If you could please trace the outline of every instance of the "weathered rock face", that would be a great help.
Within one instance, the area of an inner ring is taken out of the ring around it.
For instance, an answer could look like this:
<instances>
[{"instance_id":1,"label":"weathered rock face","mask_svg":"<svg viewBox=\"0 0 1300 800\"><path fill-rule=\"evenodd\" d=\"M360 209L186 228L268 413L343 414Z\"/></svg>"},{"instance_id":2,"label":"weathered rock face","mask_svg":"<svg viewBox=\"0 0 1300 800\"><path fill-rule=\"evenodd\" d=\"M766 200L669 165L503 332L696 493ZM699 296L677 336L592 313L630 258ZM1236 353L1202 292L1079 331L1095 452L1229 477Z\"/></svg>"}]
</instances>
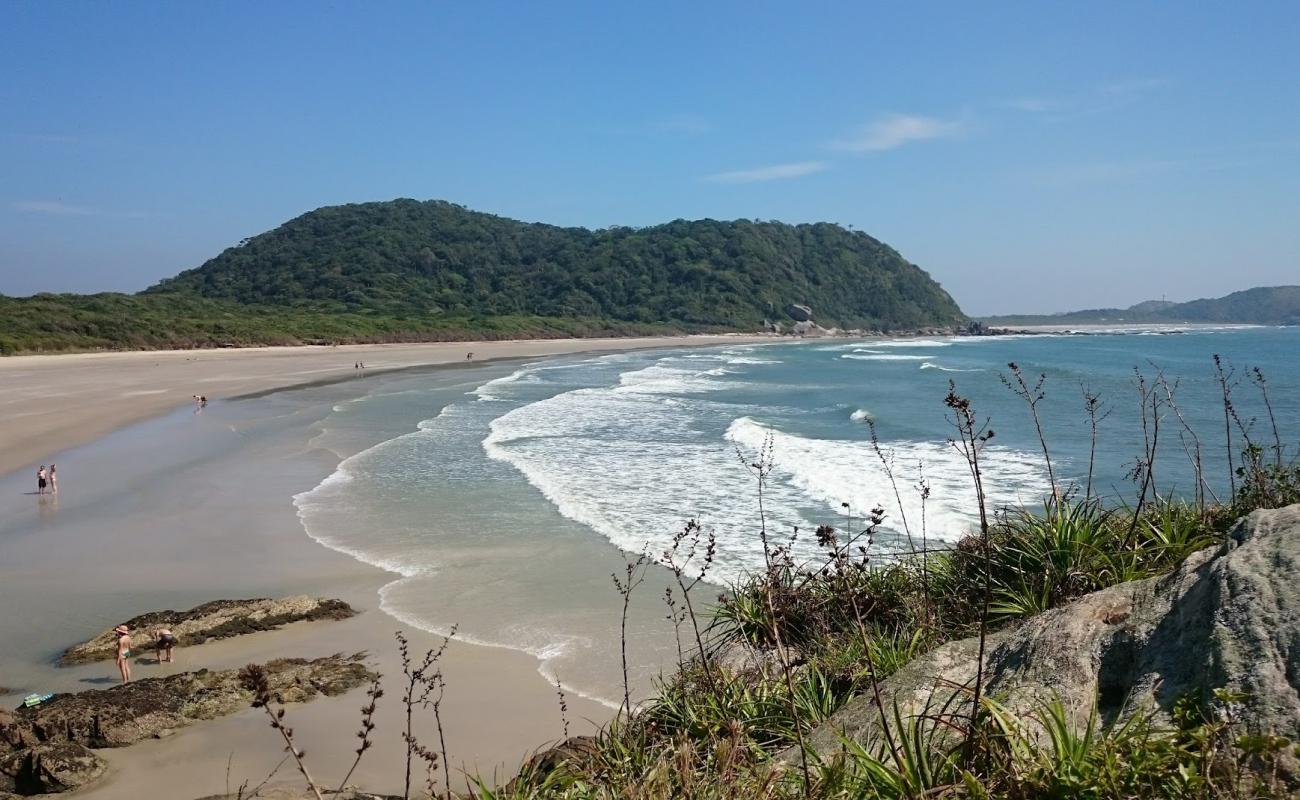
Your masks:
<instances>
[{"instance_id":1,"label":"weathered rock face","mask_svg":"<svg viewBox=\"0 0 1300 800\"><path fill-rule=\"evenodd\" d=\"M791 303L785 309L787 315L798 322L806 322L813 320L813 311L809 306Z\"/></svg>"},{"instance_id":2,"label":"weathered rock face","mask_svg":"<svg viewBox=\"0 0 1300 800\"><path fill-rule=\"evenodd\" d=\"M1115 586L1032 618L1016 629L995 634L987 642L986 686L989 694L1023 716L1039 701L1058 697L1082 726L1096 703L1100 723L1126 719L1141 711L1167 720L1176 702L1185 695L1205 696L1221 686L1247 694L1239 717L1247 730L1296 738L1300 731L1300 507L1258 511L1237 522L1224 545L1194 553L1171 575ZM976 676L977 639L949 643L916 660L881 684L886 708L895 700L906 715L919 713L930 699L944 700L952 692L935 686L970 685ZM859 697L838 712L809 739L813 747L826 755L840 748L839 733L859 741L874 738L880 721L870 697ZM1294 760L1281 766L1294 778L1300 773Z\"/></svg>"},{"instance_id":3,"label":"weathered rock face","mask_svg":"<svg viewBox=\"0 0 1300 800\"><path fill-rule=\"evenodd\" d=\"M258 631L272 630L293 622L326 619L344 619L355 615L355 610L342 600L295 596L282 599L221 600L209 602L187 611L159 611L138 616L125 623L132 632L136 649L144 649L158 628L169 628L178 639L181 646L192 645ZM62 654L59 663L64 666L114 658L117 642L115 634L110 628L88 641L69 648Z\"/></svg>"},{"instance_id":4,"label":"weathered rock face","mask_svg":"<svg viewBox=\"0 0 1300 800\"><path fill-rule=\"evenodd\" d=\"M11 792L19 796L63 792L89 784L103 775L107 767L104 761L84 746L74 743L63 742L39 744L0 757L0 792Z\"/></svg>"},{"instance_id":5,"label":"weathered rock face","mask_svg":"<svg viewBox=\"0 0 1300 800\"><path fill-rule=\"evenodd\" d=\"M16 710L0 731L0 740L15 750L47 743L71 742L89 747L119 747L157 736L200 720L227 715L248 707L253 695L239 684L237 670L212 671L203 670L156 678L144 679L106 690L94 690L56 697L36 707ZM308 661L304 659L280 659L263 664L272 690L285 702L304 702L322 694L333 697L370 680L373 676L363 663L364 653L346 657L339 655Z\"/></svg>"}]
</instances>

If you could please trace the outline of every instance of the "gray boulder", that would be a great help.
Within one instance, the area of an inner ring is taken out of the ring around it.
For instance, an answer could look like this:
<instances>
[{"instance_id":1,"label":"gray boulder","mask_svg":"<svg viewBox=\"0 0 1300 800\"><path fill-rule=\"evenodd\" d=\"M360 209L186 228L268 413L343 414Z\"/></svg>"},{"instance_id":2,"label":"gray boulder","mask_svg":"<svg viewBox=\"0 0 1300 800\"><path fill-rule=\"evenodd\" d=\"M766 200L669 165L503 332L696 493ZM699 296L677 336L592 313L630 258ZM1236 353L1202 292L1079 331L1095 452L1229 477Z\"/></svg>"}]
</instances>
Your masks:
<instances>
[{"instance_id":1,"label":"gray boulder","mask_svg":"<svg viewBox=\"0 0 1300 800\"><path fill-rule=\"evenodd\" d=\"M1300 505L1274 510L1259 510L1237 522L1222 545L1195 553L1170 575L1114 586L1037 616L1017 628L992 635L987 642L985 677L988 694L1024 717L1041 701L1058 698L1082 727L1095 707L1099 724L1125 720L1141 711L1167 723L1177 700L1187 695L1207 698L1217 687L1238 691L1247 696L1236 713L1246 731L1300 738L1300 509ZM885 707L896 701L905 716L919 714L930 704L954 698L953 685L972 686L976 673L977 639L951 642L914 661L881 683ZM824 756L841 748L841 735L857 741L876 740L880 718L869 695L854 699L812 734L809 744ZM1294 779L1300 772L1289 754L1281 768Z\"/></svg>"},{"instance_id":2,"label":"gray boulder","mask_svg":"<svg viewBox=\"0 0 1300 800\"><path fill-rule=\"evenodd\" d=\"M787 315L798 322L807 322L813 320L813 311L809 306L791 303L786 306L785 311Z\"/></svg>"}]
</instances>

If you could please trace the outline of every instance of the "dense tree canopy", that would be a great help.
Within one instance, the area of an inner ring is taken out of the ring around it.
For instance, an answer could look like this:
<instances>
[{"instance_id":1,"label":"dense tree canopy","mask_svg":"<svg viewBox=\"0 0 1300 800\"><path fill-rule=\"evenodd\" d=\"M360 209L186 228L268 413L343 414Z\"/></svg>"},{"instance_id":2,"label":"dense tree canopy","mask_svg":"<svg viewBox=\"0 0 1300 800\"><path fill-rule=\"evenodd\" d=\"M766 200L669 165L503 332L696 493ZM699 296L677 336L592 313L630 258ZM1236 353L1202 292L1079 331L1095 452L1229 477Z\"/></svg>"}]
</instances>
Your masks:
<instances>
[{"instance_id":1,"label":"dense tree canopy","mask_svg":"<svg viewBox=\"0 0 1300 800\"><path fill-rule=\"evenodd\" d=\"M783 313L789 303L809 306L822 326L892 330L951 325L965 319L951 297L923 271L874 238L830 224L789 225L776 222L681 220L649 228L611 228L597 231L524 223L437 201L400 200L320 208L243 242L201 265L138 294L0 296L0 353L51 350L511 338L758 330L765 319L792 321Z\"/></svg>"},{"instance_id":2,"label":"dense tree canopy","mask_svg":"<svg viewBox=\"0 0 1300 800\"><path fill-rule=\"evenodd\" d=\"M320 208L231 248L201 266L158 284L150 292L181 292L242 303L341 311L371 309L398 316L451 315L577 317L743 329L757 328L765 318L783 318L782 309L791 302L811 306L820 324L883 329L953 324L964 317L955 303L926 273L877 240L832 224L787 225L777 222L680 220L652 227L592 230L523 223L439 201L400 200Z\"/></svg>"}]
</instances>

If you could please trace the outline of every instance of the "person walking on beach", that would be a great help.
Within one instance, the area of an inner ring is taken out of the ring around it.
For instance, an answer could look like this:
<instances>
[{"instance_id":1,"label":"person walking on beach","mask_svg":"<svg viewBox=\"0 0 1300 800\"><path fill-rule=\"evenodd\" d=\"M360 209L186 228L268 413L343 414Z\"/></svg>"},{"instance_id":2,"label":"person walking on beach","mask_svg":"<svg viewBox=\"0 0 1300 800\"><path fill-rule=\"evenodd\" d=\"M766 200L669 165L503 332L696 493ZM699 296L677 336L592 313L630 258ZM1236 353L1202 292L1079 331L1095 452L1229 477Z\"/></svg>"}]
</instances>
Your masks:
<instances>
[{"instance_id":1,"label":"person walking on beach","mask_svg":"<svg viewBox=\"0 0 1300 800\"><path fill-rule=\"evenodd\" d=\"M52 463L50 464L48 477L49 487L52 494L57 494L58 488L56 470L56 465Z\"/></svg>"},{"instance_id":2,"label":"person walking on beach","mask_svg":"<svg viewBox=\"0 0 1300 800\"><path fill-rule=\"evenodd\" d=\"M45 465L41 465L37 471L38 495L42 495L46 494L47 484L47 474Z\"/></svg>"},{"instance_id":3,"label":"person walking on beach","mask_svg":"<svg viewBox=\"0 0 1300 800\"><path fill-rule=\"evenodd\" d=\"M156 648L158 663L161 664L164 660L168 663L174 663L173 649L177 645L178 641L174 634L167 628L162 628L155 631Z\"/></svg>"},{"instance_id":4,"label":"person walking on beach","mask_svg":"<svg viewBox=\"0 0 1300 800\"><path fill-rule=\"evenodd\" d=\"M113 629L118 638L115 660L120 672L123 684L130 682L131 678L130 664L129 664L131 641L129 630L126 625L120 625Z\"/></svg>"}]
</instances>

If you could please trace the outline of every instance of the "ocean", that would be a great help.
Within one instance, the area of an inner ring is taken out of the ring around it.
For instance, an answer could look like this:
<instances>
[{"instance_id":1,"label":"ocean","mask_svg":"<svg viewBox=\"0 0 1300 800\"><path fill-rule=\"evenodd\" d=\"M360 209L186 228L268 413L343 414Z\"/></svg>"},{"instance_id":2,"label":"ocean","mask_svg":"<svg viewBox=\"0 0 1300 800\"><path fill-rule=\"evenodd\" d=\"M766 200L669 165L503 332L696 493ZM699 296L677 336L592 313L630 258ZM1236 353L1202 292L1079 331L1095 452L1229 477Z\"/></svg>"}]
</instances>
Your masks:
<instances>
[{"instance_id":1,"label":"ocean","mask_svg":"<svg viewBox=\"0 0 1300 800\"><path fill-rule=\"evenodd\" d=\"M1144 449L1139 380L1161 394L1154 490L1165 496L1190 496L1196 485L1192 456L1198 448L1210 491L1225 497L1227 484L1224 412L1212 358L1217 353L1232 373L1236 447L1244 427L1256 443L1273 445L1273 421L1291 453L1300 427L1300 328L1225 327L1147 329L1060 335L880 340L824 340L566 357L516 365L483 367L472 387L449 386L432 372L379 376L360 395L336 403L316 424L310 444L342 459L331 475L293 500L305 531L318 542L396 574L381 592L381 606L404 623L477 643L526 651L536 656L544 674L581 694L608 702L618 696L619 601L610 577L635 553L657 562L688 520L715 536L718 554L707 580L723 587L763 564L757 484L751 465L766 444L772 467L764 488L764 522L775 538L791 542L799 558L816 558L811 530L883 508L881 553L901 549L907 536L953 543L969 530L977 513L967 464L951 445L954 429L943 401L951 383L995 432L981 459L992 506L1038 505L1051 490L1046 463L1027 404L1003 383L1014 361L1032 385L1044 375L1039 412L1058 486L1078 490L1088 480L1090 439L1083 392L1101 400L1093 486L1115 502L1132 502L1138 491L1131 474ZM663 594L670 581L666 570L650 569L627 624L637 684L643 693L676 659ZM1272 422L1252 371L1265 376ZM380 428L401 432L373 443ZM1168 405L1163 375L1177 407Z\"/></svg>"}]
</instances>

